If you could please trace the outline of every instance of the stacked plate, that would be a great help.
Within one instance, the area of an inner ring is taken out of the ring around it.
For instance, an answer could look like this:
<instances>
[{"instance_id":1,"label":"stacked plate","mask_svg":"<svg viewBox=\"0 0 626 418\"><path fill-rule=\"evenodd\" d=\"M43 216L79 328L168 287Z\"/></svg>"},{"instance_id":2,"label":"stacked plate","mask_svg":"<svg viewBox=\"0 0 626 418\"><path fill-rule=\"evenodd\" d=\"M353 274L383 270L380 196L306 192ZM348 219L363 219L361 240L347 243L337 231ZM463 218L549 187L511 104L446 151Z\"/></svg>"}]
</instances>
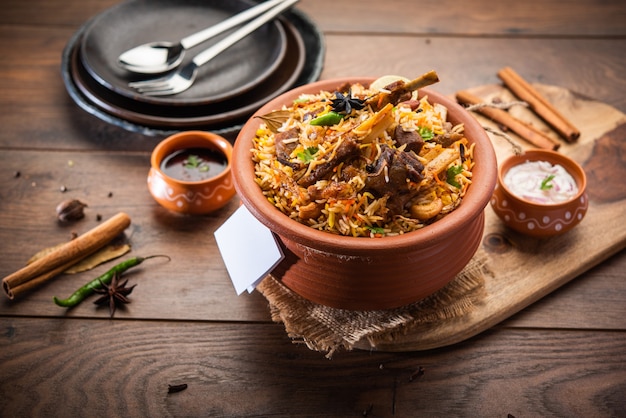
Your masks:
<instances>
[{"instance_id":1,"label":"stacked plate","mask_svg":"<svg viewBox=\"0 0 626 418\"><path fill-rule=\"evenodd\" d=\"M180 130L197 129L208 130L224 135L236 133L250 115L268 101L289 89L318 80L323 66L324 45L321 32L304 14L295 9L283 13L280 18L266 24L201 68L196 83L186 91L172 96L145 96L127 86L129 82L154 77L134 74L121 67L117 61L119 55L130 48L151 41L176 41L190 34L217 23L255 4L247 0L129 0L105 11L88 22L68 42L62 56L62 72L65 85L71 97L81 108L100 119L128 130L149 135L166 135ZM221 39L215 38L186 51L183 65L201 51Z\"/></svg>"}]
</instances>

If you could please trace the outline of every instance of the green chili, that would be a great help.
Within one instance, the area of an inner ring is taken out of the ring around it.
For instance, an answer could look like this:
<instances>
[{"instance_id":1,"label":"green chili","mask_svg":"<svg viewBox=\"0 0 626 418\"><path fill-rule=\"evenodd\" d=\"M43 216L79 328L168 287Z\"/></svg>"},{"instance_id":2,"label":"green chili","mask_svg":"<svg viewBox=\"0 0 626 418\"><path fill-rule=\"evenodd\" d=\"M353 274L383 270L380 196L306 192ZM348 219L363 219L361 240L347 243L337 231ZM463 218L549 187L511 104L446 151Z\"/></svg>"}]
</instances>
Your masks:
<instances>
[{"instance_id":1,"label":"green chili","mask_svg":"<svg viewBox=\"0 0 626 418\"><path fill-rule=\"evenodd\" d=\"M165 257L169 259L169 257L165 255L152 255L154 256L142 257L133 257L116 265L107 272L84 285L78 289L66 299L53 298L56 305L63 307L74 307L89 296L94 293L94 289L98 289L103 288L103 284L110 284L113 278L116 274L120 275L127 270L140 264L147 259L158 257Z\"/></svg>"},{"instance_id":2,"label":"green chili","mask_svg":"<svg viewBox=\"0 0 626 418\"><path fill-rule=\"evenodd\" d=\"M338 113L333 111L331 111L323 115L315 118L310 121L310 124L316 126L329 126L337 124L343 119L344 115Z\"/></svg>"},{"instance_id":3,"label":"green chili","mask_svg":"<svg viewBox=\"0 0 626 418\"><path fill-rule=\"evenodd\" d=\"M418 132L424 141L428 141L434 138L435 135L431 129L427 127L418 127Z\"/></svg>"}]
</instances>

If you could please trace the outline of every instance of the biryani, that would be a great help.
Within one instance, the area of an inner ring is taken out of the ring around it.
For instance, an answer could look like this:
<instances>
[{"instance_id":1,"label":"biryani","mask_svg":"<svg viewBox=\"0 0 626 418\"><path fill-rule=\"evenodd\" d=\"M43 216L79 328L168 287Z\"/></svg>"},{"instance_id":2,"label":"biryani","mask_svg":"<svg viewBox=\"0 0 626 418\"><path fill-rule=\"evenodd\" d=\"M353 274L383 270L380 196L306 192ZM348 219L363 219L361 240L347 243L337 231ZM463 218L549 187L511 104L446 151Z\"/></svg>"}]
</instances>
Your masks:
<instances>
[{"instance_id":1,"label":"biryani","mask_svg":"<svg viewBox=\"0 0 626 418\"><path fill-rule=\"evenodd\" d=\"M380 79L367 86L357 83L338 86L336 90L302 95L291 104L261 117L263 121L257 130L252 149L256 180L269 202L291 219L319 230L341 235L359 237L380 237L402 234L417 230L442 218L459 206L471 182L473 164L473 145L464 137L463 125L453 125L447 121L447 110L444 106L430 102L427 95L419 96L416 89L438 80L432 72L412 81L398 77Z\"/></svg>"}]
</instances>

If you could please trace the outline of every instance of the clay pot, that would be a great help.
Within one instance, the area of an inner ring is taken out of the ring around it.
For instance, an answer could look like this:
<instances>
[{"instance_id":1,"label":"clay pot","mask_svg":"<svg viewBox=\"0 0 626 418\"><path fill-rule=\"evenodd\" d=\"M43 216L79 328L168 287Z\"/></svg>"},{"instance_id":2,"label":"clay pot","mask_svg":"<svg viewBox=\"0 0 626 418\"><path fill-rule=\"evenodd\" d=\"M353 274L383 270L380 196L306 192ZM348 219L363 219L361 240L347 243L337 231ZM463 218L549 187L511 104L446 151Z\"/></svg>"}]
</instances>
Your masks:
<instances>
[{"instance_id":1,"label":"clay pot","mask_svg":"<svg viewBox=\"0 0 626 418\"><path fill-rule=\"evenodd\" d=\"M460 272L473 256L481 241L484 225L484 209L489 202L496 180L496 158L490 140L476 119L455 102L433 91L423 90L420 95L428 94L429 101L444 104L449 110L449 119L453 124L464 123L467 140L476 144L474 153L476 164L473 174L473 182L459 208L442 219L420 230L397 236L378 238L340 236L311 228L290 219L268 202L255 182L254 166L251 157L252 140L262 120L252 117L243 127L236 141L233 156L233 176L236 189L243 203L256 218L276 234L285 253L285 260L271 273L286 286L308 300L331 307L355 310L373 310L393 308L417 301L430 295L444 286ZM321 90L332 91L347 82L360 82L367 86L374 78L323 80L300 87L284 94L266 104L254 115L263 115L287 105L303 93L317 93Z\"/></svg>"},{"instance_id":2,"label":"clay pot","mask_svg":"<svg viewBox=\"0 0 626 418\"><path fill-rule=\"evenodd\" d=\"M491 206L500 219L510 228L526 235L538 238L545 238L565 233L581 222L587 212L588 204L588 198L586 192L586 176L581 166L569 157L555 151L538 149L536 150L529 150L522 154L509 157L499 167L497 185L491 200ZM568 201L556 204L542 204L526 200L516 195L505 185L503 179L510 168L528 161L545 161L554 165L559 164L574 178L578 187L578 193Z\"/></svg>"},{"instance_id":3,"label":"clay pot","mask_svg":"<svg viewBox=\"0 0 626 418\"><path fill-rule=\"evenodd\" d=\"M156 146L151 155L151 166L147 180L150 193L158 203L167 209L175 212L187 214L206 214L221 208L234 196L235 192L231 172L233 147L225 138L209 132L197 131L185 131L173 135L165 139ZM184 181L166 175L161 168L161 164L166 157L177 151L192 148L202 148L221 153L226 158L227 164L226 169L213 177L199 181Z\"/></svg>"}]
</instances>

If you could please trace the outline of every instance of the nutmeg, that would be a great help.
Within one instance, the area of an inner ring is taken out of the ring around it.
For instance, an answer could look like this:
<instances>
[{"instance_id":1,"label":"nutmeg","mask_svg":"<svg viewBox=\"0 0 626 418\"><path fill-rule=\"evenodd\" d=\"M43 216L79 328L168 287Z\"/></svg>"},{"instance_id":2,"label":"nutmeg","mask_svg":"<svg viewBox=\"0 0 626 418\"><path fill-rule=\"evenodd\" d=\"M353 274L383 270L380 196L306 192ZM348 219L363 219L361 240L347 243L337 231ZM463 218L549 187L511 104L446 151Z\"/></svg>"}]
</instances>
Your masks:
<instances>
[{"instance_id":1,"label":"nutmeg","mask_svg":"<svg viewBox=\"0 0 626 418\"><path fill-rule=\"evenodd\" d=\"M59 221L64 222L69 222L78 220L84 217L84 209L88 205L76 199L69 199L63 201L57 205L56 210Z\"/></svg>"}]
</instances>

